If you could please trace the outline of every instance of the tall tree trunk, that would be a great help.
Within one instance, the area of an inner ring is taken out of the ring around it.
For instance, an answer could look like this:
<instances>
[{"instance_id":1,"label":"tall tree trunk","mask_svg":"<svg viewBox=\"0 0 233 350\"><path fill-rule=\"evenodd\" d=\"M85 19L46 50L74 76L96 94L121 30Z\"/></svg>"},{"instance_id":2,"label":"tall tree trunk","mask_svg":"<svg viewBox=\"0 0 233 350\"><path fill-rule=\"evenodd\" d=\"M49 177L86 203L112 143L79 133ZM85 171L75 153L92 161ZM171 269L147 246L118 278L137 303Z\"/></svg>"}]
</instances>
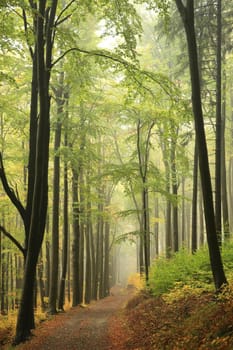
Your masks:
<instances>
[{"instance_id":1,"label":"tall tree trunk","mask_svg":"<svg viewBox=\"0 0 233 350\"><path fill-rule=\"evenodd\" d=\"M154 235L155 253L154 258L158 257L159 255L159 221L158 223L159 215L159 201L157 195L155 198L155 206L154 213L156 221L154 224Z\"/></svg>"},{"instance_id":2,"label":"tall tree trunk","mask_svg":"<svg viewBox=\"0 0 233 350\"><path fill-rule=\"evenodd\" d=\"M2 296L3 292L2 285L3 287L2 282L3 278L2 269L3 262L2 249L3 251L2 246L2 234L0 231L0 285L1 289L0 298L0 311L2 315Z\"/></svg>"},{"instance_id":3,"label":"tall tree trunk","mask_svg":"<svg viewBox=\"0 0 233 350\"><path fill-rule=\"evenodd\" d=\"M173 130L175 129L173 125L172 126L173 134L172 138L171 147L171 155L170 153L171 161L171 169L172 189L172 193L174 197L173 199L172 206L172 214L173 218L172 222L173 232L173 248L176 253L179 249L179 242L178 221L178 181L177 177L176 158L176 145L177 131Z\"/></svg>"},{"instance_id":4,"label":"tall tree trunk","mask_svg":"<svg viewBox=\"0 0 233 350\"><path fill-rule=\"evenodd\" d=\"M58 306L59 310L64 310L65 296L65 284L67 271L68 255L68 241L69 229L68 208L68 168L67 159L65 159L64 162L64 187L63 208L63 233L62 254L62 269L60 282L59 291L59 295ZM64 146L66 147L68 146L67 137L67 132L65 135L65 139Z\"/></svg>"},{"instance_id":5,"label":"tall tree trunk","mask_svg":"<svg viewBox=\"0 0 233 350\"><path fill-rule=\"evenodd\" d=\"M90 237L92 228L90 222L88 222L86 228L85 232L86 242L86 264L85 287L85 303L88 304L90 303L92 295L92 289L91 291L92 285L92 272L91 253L91 248ZM86 219L89 220L89 219L90 218Z\"/></svg>"},{"instance_id":6,"label":"tall tree trunk","mask_svg":"<svg viewBox=\"0 0 233 350\"><path fill-rule=\"evenodd\" d=\"M93 296L94 294L94 299L97 300L99 296L99 290L100 272L100 258L101 260L100 253L100 243L101 245L100 238L100 215L99 213L97 220L96 238L96 242L95 247L96 245L95 260L95 281L93 291L94 289ZM98 204L98 214L100 211L100 204Z\"/></svg>"},{"instance_id":7,"label":"tall tree trunk","mask_svg":"<svg viewBox=\"0 0 233 350\"><path fill-rule=\"evenodd\" d=\"M171 222L171 203L170 199L167 198L166 201L166 220L165 237L165 241L166 257L169 258L171 257L172 247L172 241ZM166 182L166 193L169 194L170 192L170 168L166 161L165 160L165 164Z\"/></svg>"},{"instance_id":8,"label":"tall tree trunk","mask_svg":"<svg viewBox=\"0 0 233 350\"><path fill-rule=\"evenodd\" d=\"M50 283L50 252L50 243L47 239L45 243L46 257L46 266L45 264L46 271L46 275L45 292L45 296L48 297L49 297Z\"/></svg>"},{"instance_id":9,"label":"tall tree trunk","mask_svg":"<svg viewBox=\"0 0 233 350\"><path fill-rule=\"evenodd\" d=\"M216 290L218 290L227 282L223 267L218 241L215 219L213 201L211 181L209 166L208 154L204 126L201 97L200 86L199 72L196 41L194 21L194 7L193 0L186 0L186 7L181 0L176 0L177 7L179 11L183 21L187 39L190 69L192 92L192 103L195 125L196 136L198 148L200 173L202 186L207 235L207 240L209 249L210 261Z\"/></svg>"},{"instance_id":10,"label":"tall tree trunk","mask_svg":"<svg viewBox=\"0 0 233 350\"><path fill-rule=\"evenodd\" d=\"M197 205L198 185L198 154L197 143L195 139L194 159L193 172L193 185L192 204L192 227L191 236L192 234L191 241L191 249L192 253L196 252L197 248Z\"/></svg>"},{"instance_id":11,"label":"tall tree trunk","mask_svg":"<svg viewBox=\"0 0 233 350\"><path fill-rule=\"evenodd\" d=\"M110 250L109 252L110 246L109 246L110 228L110 223L109 221L105 221L105 225L104 244L105 249L104 254L104 297L108 296L110 291L109 282L109 256Z\"/></svg>"},{"instance_id":12,"label":"tall tree trunk","mask_svg":"<svg viewBox=\"0 0 233 350\"><path fill-rule=\"evenodd\" d=\"M51 264L50 286L49 297L49 311L52 315L57 313L58 274L59 260L59 224L60 196L60 156L59 152L61 141L62 120L64 101L64 72L60 72L59 85L55 92L57 107L57 119L55 129L54 152L53 188L52 217L52 241Z\"/></svg>"},{"instance_id":13,"label":"tall tree trunk","mask_svg":"<svg viewBox=\"0 0 233 350\"><path fill-rule=\"evenodd\" d=\"M204 228L205 224L204 223L203 204L203 198L201 186L200 180L197 182L199 182L198 186L199 188L199 201L198 199L199 205L199 238L200 246L203 246L205 241Z\"/></svg>"},{"instance_id":14,"label":"tall tree trunk","mask_svg":"<svg viewBox=\"0 0 233 350\"><path fill-rule=\"evenodd\" d=\"M79 180L77 171L74 169L72 169L73 176L72 183L73 205L73 241L72 251L73 283L73 288L72 290L73 294L73 298L72 305L75 306L79 305L81 301L81 298L79 284L79 263L80 241L80 222L78 194L78 182Z\"/></svg>"},{"instance_id":15,"label":"tall tree trunk","mask_svg":"<svg viewBox=\"0 0 233 350\"><path fill-rule=\"evenodd\" d=\"M96 265L95 252L96 252L94 240L93 228L91 225L90 232L90 242L91 256L92 268L91 266L92 272L92 279L91 286L92 290L91 299L97 299L97 295L96 281Z\"/></svg>"},{"instance_id":16,"label":"tall tree trunk","mask_svg":"<svg viewBox=\"0 0 233 350\"><path fill-rule=\"evenodd\" d=\"M221 138L222 136L222 118L221 114L222 102L222 74L221 70L222 64L222 19L221 0L217 0L217 50L216 59L217 63L216 82L216 148L215 153L216 151L215 176L215 209L216 225L216 229L218 237L219 244L221 245L222 241L222 229L221 220L222 212L221 214L222 209L221 184L221 176L222 178L221 169L221 164L222 164L221 160L222 150L221 152L222 142Z\"/></svg>"},{"instance_id":17,"label":"tall tree trunk","mask_svg":"<svg viewBox=\"0 0 233 350\"><path fill-rule=\"evenodd\" d=\"M37 45L38 63L39 108L40 112L38 123L38 128L36 148L35 175L35 179L33 195L32 212L30 226L28 245L28 250L26 258L23 287L20 307L17 320L16 333L14 343L16 344L21 342L28 338L34 325L33 300L34 282L36 274L36 266L38 258L44 235L48 200L48 169L49 147L50 123L50 103L49 88L51 64L53 27L57 5L57 1L53 0L51 4L49 16L49 23L47 23L45 14L46 8L46 1L40 1L38 10L36 40ZM46 59L45 56L45 27L46 29Z\"/></svg>"},{"instance_id":18,"label":"tall tree trunk","mask_svg":"<svg viewBox=\"0 0 233 350\"><path fill-rule=\"evenodd\" d=\"M45 288L43 274L44 269L43 260L43 254L41 249L39 260L38 269L38 279L40 295L40 299L42 310L45 310L45 299L44 301L45 293Z\"/></svg>"},{"instance_id":19,"label":"tall tree trunk","mask_svg":"<svg viewBox=\"0 0 233 350\"><path fill-rule=\"evenodd\" d=\"M93 240L92 233L92 227L91 206L91 191L89 183L88 185L89 177L89 171L87 174L87 206L86 211L87 209L86 220L86 266L85 287L85 303L89 304L92 298L93 268L93 261L92 263L93 256L92 245L93 243L92 238Z\"/></svg>"},{"instance_id":20,"label":"tall tree trunk","mask_svg":"<svg viewBox=\"0 0 233 350\"><path fill-rule=\"evenodd\" d=\"M6 290L5 286L6 282L6 269L7 271L6 262L6 253L4 253L4 247L2 243L2 249L3 251L1 255L1 269L0 274L1 272L1 304L0 308L1 312L1 315L5 315L6 313L6 305L5 301L6 295Z\"/></svg>"},{"instance_id":21,"label":"tall tree trunk","mask_svg":"<svg viewBox=\"0 0 233 350\"><path fill-rule=\"evenodd\" d=\"M186 223L185 218L185 179L186 178L182 177L182 211L181 228L181 233L182 247L184 247L185 241L185 221Z\"/></svg>"},{"instance_id":22,"label":"tall tree trunk","mask_svg":"<svg viewBox=\"0 0 233 350\"><path fill-rule=\"evenodd\" d=\"M100 203L98 207L99 209L98 229L99 231L99 298L103 298L104 296L104 252L104 231L103 210L104 210L103 203Z\"/></svg>"},{"instance_id":23,"label":"tall tree trunk","mask_svg":"<svg viewBox=\"0 0 233 350\"><path fill-rule=\"evenodd\" d=\"M222 143L221 150L222 154L221 159L221 169L222 179L221 183L222 203L222 215L223 223L224 239L230 239L229 222L228 205L227 190L227 186L226 155L225 139L226 117L226 73L224 69L224 73L223 75L224 79L223 83L223 87L222 92L223 90L222 109L222 134L221 139Z\"/></svg>"},{"instance_id":24,"label":"tall tree trunk","mask_svg":"<svg viewBox=\"0 0 233 350\"><path fill-rule=\"evenodd\" d=\"M150 139L152 130L154 126L154 122L150 123L146 131L145 142L145 146L142 139L143 137L143 128L144 126L140 119L139 119L137 123L137 152L139 168L139 174L141 179L142 185L142 220L141 218L142 226L142 233L144 249L144 260L145 276L147 283L149 278L150 256L150 241L149 218L149 209L148 188L148 183L147 178L149 162L150 146Z\"/></svg>"},{"instance_id":25,"label":"tall tree trunk","mask_svg":"<svg viewBox=\"0 0 233 350\"><path fill-rule=\"evenodd\" d=\"M230 220L229 218L230 232L232 232L233 230L233 157L231 154L229 161L228 178L229 178L228 182L229 194L229 208ZM230 94L230 100L231 120L231 128L230 132L231 138L231 148L233 148L233 85L231 81Z\"/></svg>"},{"instance_id":26,"label":"tall tree trunk","mask_svg":"<svg viewBox=\"0 0 233 350\"><path fill-rule=\"evenodd\" d=\"M79 181L80 187L79 185L80 200L79 204L80 216L80 235L79 256L79 279L80 299L80 303L84 302L83 301L84 293L84 259L85 239L85 208L84 181L83 168L81 165L79 168L80 173L79 177Z\"/></svg>"}]
</instances>

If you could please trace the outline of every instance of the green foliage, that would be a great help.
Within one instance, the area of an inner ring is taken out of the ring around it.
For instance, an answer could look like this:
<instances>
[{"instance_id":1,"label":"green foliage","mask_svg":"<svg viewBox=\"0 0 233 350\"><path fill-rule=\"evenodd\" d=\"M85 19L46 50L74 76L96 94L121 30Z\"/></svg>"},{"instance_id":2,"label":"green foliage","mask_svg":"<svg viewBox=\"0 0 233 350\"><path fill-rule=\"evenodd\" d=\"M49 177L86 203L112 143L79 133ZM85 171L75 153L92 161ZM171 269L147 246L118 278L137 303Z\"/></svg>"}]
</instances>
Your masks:
<instances>
[{"instance_id":1,"label":"green foliage","mask_svg":"<svg viewBox=\"0 0 233 350\"><path fill-rule=\"evenodd\" d=\"M174 289L176 290L184 287L197 288L201 290L213 290L213 280L210 266L208 250L207 247L203 247L194 254L189 253L187 249L183 249L173 255L171 259L167 259L164 257L158 258L151 267L150 276L150 285L153 295L160 295ZM225 271L230 280L232 279L233 257L233 242L226 242L222 248L222 258Z\"/></svg>"},{"instance_id":2,"label":"green foliage","mask_svg":"<svg viewBox=\"0 0 233 350\"><path fill-rule=\"evenodd\" d=\"M179 283L180 286L189 284L201 287L208 289L212 287L212 278L207 249L202 247L196 254L192 255L185 249L180 250L178 253L174 254L172 258L170 259L163 258L163 257L156 260L151 268L150 275L150 285L153 295L159 295L167 292L173 288Z\"/></svg>"}]
</instances>

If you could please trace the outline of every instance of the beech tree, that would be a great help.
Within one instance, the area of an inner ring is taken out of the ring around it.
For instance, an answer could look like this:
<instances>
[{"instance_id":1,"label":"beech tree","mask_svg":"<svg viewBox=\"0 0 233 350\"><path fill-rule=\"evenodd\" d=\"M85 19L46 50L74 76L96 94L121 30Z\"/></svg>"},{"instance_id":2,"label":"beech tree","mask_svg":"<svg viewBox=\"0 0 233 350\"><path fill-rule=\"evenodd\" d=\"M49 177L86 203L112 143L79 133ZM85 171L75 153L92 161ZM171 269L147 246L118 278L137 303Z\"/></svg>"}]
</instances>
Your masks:
<instances>
[{"instance_id":1,"label":"beech tree","mask_svg":"<svg viewBox=\"0 0 233 350\"><path fill-rule=\"evenodd\" d=\"M214 211L212 189L209 165L207 146L203 118L199 72L197 48L195 31L194 16L194 0L187 0L186 4L185 6L182 0L176 0L176 5L181 16L186 34L188 50L191 82L192 92L192 103L195 126L196 136L199 158L199 164L202 187L207 236L208 247L209 247L210 260L215 286L218 291L226 282L227 282L224 271L219 247L218 242Z\"/></svg>"},{"instance_id":2,"label":"beech tree","mask_svg":"<svg viewBox=\"0 0 233 350\"><path fill-rule=\"evenodd\" d=\"M34 26L35 44L33 52L31 49L33 64L32 68L33 70L32 95L31 108L37 110L37 97L39 117L38 119L37 112L33 113L33 121L38 125L32 129L36 134L34 140L30 134L31 140L34 144L29 146L33 156L30 152L29 161L29 167L33 169L34 175L29 188L29 193L34 195L30 197L31 207L31 214L29 217L28 248L26 256L24 278L21 300L16 329L15 344L18 344L28 338L30 331L34 326L33 295L35 278L37 261L42 243L44 234L46 220L48 197L48 169L49 147L50 123L50 96L49 92L50 76L52 65L52 53L54 41L55 29L55 17L57 9L57 0L50 2L42 0L37 3L30 2L31 10L34 14ZM27 28L27 20L25 16L25 25ZM23 9L24 16L27 15Z\"/></svg>"}]
</instances>

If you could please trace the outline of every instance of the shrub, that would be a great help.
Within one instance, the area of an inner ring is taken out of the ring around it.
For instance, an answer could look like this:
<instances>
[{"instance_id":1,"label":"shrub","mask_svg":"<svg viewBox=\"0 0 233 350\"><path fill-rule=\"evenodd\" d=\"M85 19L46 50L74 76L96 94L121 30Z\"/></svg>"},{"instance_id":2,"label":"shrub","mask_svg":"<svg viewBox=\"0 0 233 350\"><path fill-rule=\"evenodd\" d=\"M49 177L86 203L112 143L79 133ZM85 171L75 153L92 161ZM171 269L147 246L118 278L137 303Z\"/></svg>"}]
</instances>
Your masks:
<instances>
[{"instance_id":1,"label":"shrub","mask_svg":"<svg viewBox=\"0 0 233 350\"><path fill-rule=\"evenodd\" d=\"M171 259L166 259L165 257L161 257L155 260L150 271L150 286L151 290L154 295L160 295L169 291L175 287L177 288L177 283L181 287L187 285L196 288L207 290L213 290L213 280L209 257L208 248L205 246L198 250L195 254L191 254L187 249L182 249L173 255ZM225 271L228 279L233 281L233 242L225 242L222 247L222 258Z\"/></svg>"},{"instance_id":2,"label":"shrub","mask_svg":"<svg viewBox=\"0 0 233 350\"><path fill-rule=\"evenodd\" d=\"M163 257L155 260L151 268L150 273L150 287L153 295L159 295L167 292L173 288L179 283L180 286L185 285L191 285L197 287L208 289L212 288L212 275L209 261L208 252L206 248L201 248L198 252L194 254L190 254L187 249L183 249L173 255L171 259L167 259Z\"/></svg>"}]
</instances>

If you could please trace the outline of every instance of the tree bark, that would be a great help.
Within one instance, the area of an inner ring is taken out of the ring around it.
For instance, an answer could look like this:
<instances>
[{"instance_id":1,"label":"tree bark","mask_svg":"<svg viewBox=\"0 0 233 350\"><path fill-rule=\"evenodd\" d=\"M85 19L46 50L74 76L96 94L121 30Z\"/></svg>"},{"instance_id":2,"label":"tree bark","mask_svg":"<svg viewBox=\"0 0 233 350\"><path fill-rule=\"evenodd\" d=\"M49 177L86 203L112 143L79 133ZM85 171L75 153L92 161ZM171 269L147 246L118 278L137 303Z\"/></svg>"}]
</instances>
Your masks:
<instances>
[{"instance_id":1,"label":"tree bark","mask_svg":"<svg viewBox=\"0 0 233 350\"><path fill-rule=\"evenodd\" d=\"M210 261L216 290L218 290L227 282L223 267L218 241L215 219L213 201L211 179L210 175L208 155L204 125L201 97L200 86L199 72L196 41L194 19L194 7L193 0L187 0L185 7L182 0L176 0L177 7L179 11L183 21L187 39L189 59L192 93L192 103L195 125L196 136L198 148L200 173L202 186L207 236L207 240L209 249Z\"/></svg>"},{"instance_id":2,"label":"tree bark","mask_svg":"<svg viewBox=\"0 0 233 350\"><path fill-rule=\"evenodd\" d=\"M193 184L192 203L192 229L191 236L192 234L191 241L191 249L192 253L195 253L197 249L197 205L198 185L198 154L197 143L195 139L194 159L193 172Z\"/></svg>"},{"instance_id":3,"label":"tree bark","mask_svg":"<svg viewBox=\"0 0 233 350\"><path fill-rule=\"evenodd\" d=\"M64 161L64 188L63 209L63 233L62 254L62 269L60 283L59 290L58 309L60 310L64 310L65 296L65 284L67 271L68 257L68 242L69 230L68 209L68 166L66 158ZM65 135L65 139L64 146L66 147L68 146L67 137L67 132Z\"/></svg>"},{"instance_id":4,"label":"tree bark","mask_svg":"<svg viewBox=\"0 0 233 350\"><path fill-rule=\"evenodd\" d=\"M80 241L80 222L78 194L78 182L79 180L77 171L74 169L72 169L73 176L72 183L73 205L73 237L72 256L73 278L73 297L72 306L76 306L80 304L81 300L79 284L79 263Z\"/></svg>"},{"instance_id":5,"label":"tree bark","mask_svg":"<svg viewBox=\"0 0 233 350\"><path fill-rule=\"evenodd\" d=\"M176 158L176 149L177 129L176 131L173 125L172 126L172 131L171 152L170 157L171 161L171 170L172 190L173 199L172 206L172 214L173 220L172 224L173 230L173 247L175 253L179 250L179 245L178 214L178 181L177 177Z\"/></svg>"},{"instance_id":6,"label":"tree bark","mask_svg":"<svg viewBox=\"0 0 233 350\"><path fill-rule=\"evenodd\" d=\"M63 112L64 100L64 72L60 72L59 85L56 90L57 116L55 131L54 150L54 159L53 182L53 199L52 206L53 204L52 215L52 241L51 264L50 286L49 299L49 311L52 315L57 313L58 275L59 259L59 224L60 196L60 156L59 152L61 140L62 121L61 120Z\"/></svg>"},{"instance_id":7,"label":"tree bark","mask_svg":"<svg viewBox=\"0 0 233 350\"><path fill-rule=\"evenodd\" d=\"M222 203L222 217L223 223L224 239L227 239L226 240L230 238L229 221L228 201L227 190L227 186L226 155L225 139L226 119L226 74L225 69L223 75L224 78L222 92L223 90L222 107L222 133L221 140L222 144L221 149L222 154L221 159L221 169L222 179L221 183Z\"/></svg>"},{"instance_id":8,"label":"tree bark","mask_svg":"<svg viewBox=\"0 0 233 350\"><path fill-rule=\"evenodd\" d=\"M222 150L221 151L222 143L222 117L221 113L222 105L222 21L221 0L217 0L217 47L216 60L217 64L216 79L216 146L215 153L216 151L215 170L215 208L216 228L218 239L220 246L222 243L222 225L221 221L222 213L222 207L221 184L221 180L222 176L221 169L222 160L221 162Z\"/></svg>"}]
</instances>

